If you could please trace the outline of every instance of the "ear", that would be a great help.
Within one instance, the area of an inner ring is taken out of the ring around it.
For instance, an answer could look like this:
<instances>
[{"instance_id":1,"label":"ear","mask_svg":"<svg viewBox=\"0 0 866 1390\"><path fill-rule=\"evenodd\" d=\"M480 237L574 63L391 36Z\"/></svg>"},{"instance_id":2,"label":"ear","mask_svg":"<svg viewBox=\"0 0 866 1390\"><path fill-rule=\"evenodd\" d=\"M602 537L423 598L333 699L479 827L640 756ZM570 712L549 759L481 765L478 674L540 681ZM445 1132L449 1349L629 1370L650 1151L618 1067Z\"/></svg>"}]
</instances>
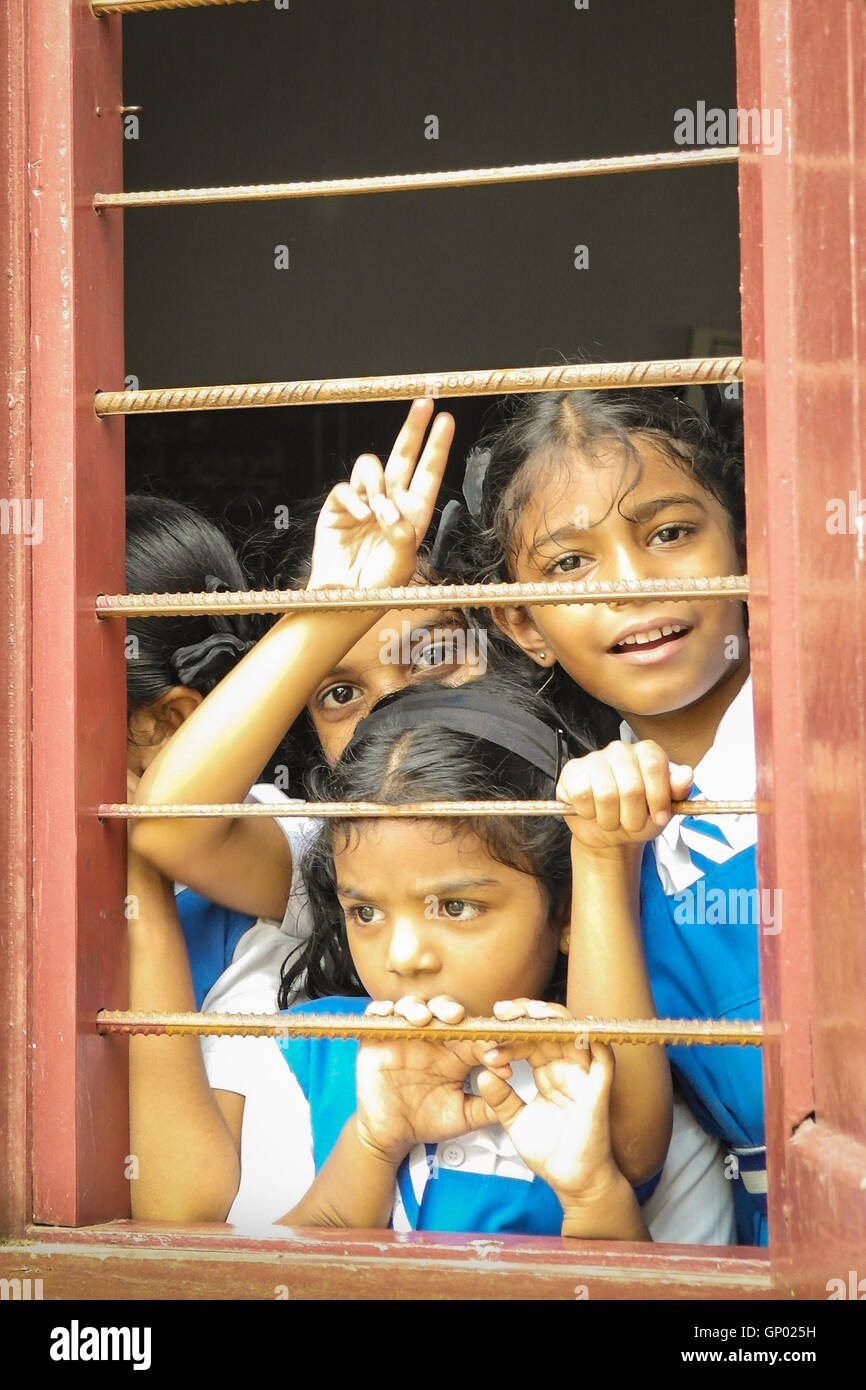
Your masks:
<instances>
[{"instance_id":1,"label":"ear","mask_svg":"<svg viewBox=\"0 0 866 1390\"><path fill-rule=\"evenodd\" d=\"M499 629L541 667L549 667L555 664L555 657L547 648L547 639L539 632L525 607L493 607L490 611L494 622Z\"/></svg>"},{"instance_id":2,"label":"ear","mask_svg":"<svg viewBox=\"0 0 866 1390\"><path fill-rule=\"evenodd\" d=\"M204 699L202 692L186 687L173 687L149 707L161 724L167 727L165 741L186 721Z\"/></svg>"},{"instance_id":3,"label":"ear","mask_svg":"<svg viewBox=\"0 0 866 1390\"><path fill-rule=\"evenodd\" d=\"M131 750L136 749L139 755L136 761L142 763L139 771L143 769L203 700L202 693L187 687L173 687L160 697L148 705L140 706L132 712L128 724L128 742Z\"/></svg>"}]
</instances>

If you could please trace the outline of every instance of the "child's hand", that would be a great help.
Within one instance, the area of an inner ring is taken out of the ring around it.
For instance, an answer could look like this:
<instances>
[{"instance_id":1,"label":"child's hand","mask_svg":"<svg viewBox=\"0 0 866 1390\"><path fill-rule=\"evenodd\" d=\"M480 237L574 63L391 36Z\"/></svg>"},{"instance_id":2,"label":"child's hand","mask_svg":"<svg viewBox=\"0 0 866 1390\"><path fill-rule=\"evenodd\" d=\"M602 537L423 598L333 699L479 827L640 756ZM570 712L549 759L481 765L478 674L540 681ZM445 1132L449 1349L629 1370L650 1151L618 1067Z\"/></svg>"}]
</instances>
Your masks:
<instances>
[{"instance_id":1,"label":"child's hand","mask_svg":"<svg viewBox=\"0 0 866 1390\"><path fill-rule=\"evenodd\" d=\"M356 1077L357 1091L357 1131L362 1143L378 1156L398 1165L416 1142L436 1143L497 1122L484 1100L463 1091L464 1080L477 1061L471 1048L450 1048L444 1043L395 1037L387 1042L363 1042L359 1048ZM375 1001L366 1009L367 1014L402 1017L409 1023L424 1026L435 1018L447 1023L459 1022L465 1014L462 1006L442 995L427 1002L411 996L397 1001Z\"/></svg>"},{"instance_id":2,"label":"child's hand","mask_svg":"<svg viewBox=\"0 0 866 1390\"><path fill-rule=\"evenodd\" d=\"M422 452L424 436L433 411L433 400L414 401L384 469L378 458L368 453L357 458L349 482L338 484L329 495L320 514L316 528L309 589L337 586L364 588L408 584L414 575L418 549L430 524L454 431L453 417L443 413L437 416Z\"/></svg>"},{"instance_id":3,"label":"child's hand","mask_svg":"<svg viewBox=\"0 0 866 1390\"><path fill-rule=\"evenodd\" d=\"M671 763L661 748L651 740L634 744L613 742L606 748L569 762L563 770L556 791L556 798L573 808L566 821L576 841L591 850L641 843L653 839L671 818L671 800L687 798L692 784L692 768Z\"/></svg>"},{"instance_id":4,"label":"child's hand","mask_svg":"<svg viewBox=\"0 0 866 1390\"><path fill-rule=\"evenodd\" d=\"M607 1044L595 1043L584 1049L571 1042L539 1042L510 1044L486 1050L483 1059L487 1068L478 1076L478 1089L528 1167L551 1186L565 1209L574 1204L583 1205L623 1181L611 1150L609 1119L610 1092L614 1071L614 1054ZM562 1006L524 999L494 1005L494 1013L501 1018L567 1018L571 1015ZM506 1081L511 1072L509 1062L524 1057L532 1066L539 1095L526 1105Z\"/></svg>"}]
</instances>

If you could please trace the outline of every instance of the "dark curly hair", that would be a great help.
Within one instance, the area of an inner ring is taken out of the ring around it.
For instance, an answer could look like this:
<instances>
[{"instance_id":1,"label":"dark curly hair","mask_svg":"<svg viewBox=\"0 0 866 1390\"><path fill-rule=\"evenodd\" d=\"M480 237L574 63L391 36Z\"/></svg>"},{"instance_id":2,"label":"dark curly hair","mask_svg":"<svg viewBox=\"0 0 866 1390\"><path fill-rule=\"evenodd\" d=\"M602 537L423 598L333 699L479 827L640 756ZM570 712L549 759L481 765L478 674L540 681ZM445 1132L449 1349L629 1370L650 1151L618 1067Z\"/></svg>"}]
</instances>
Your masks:
<instances>
[{"instance_id":1,"label":"dark curly hair","mask_svg":"<svg viewBox=\"0 0 866 1390\"><path fill-rule=\"evenodd\" d=\"M418 725L397 733L373 718L361 722L349 747L334 768L318 767L308 777L311 798L320 801L364 801L394 804L406 801L548 799L554 795L554 778L496 741L452 730L437 724L435 712L429 711ZM284 962L279 997L280 1007L287 1008L302 987L310 997L365 994L348 948L345 921L336 893L333 853L360 833L358 821L327 818L305 852L300 867L313 921L311 936ZM442 833L456 838L468 832L477 836L493 859L538 878L544 887L551 919L562 911L571 889L570 833L561 817L518 817L456 820L443 823ZM564 734L569 756L588 751L580 736L567 728L546 702L525 685L502 675L486 676L481 682L492 707L520 715L520 710ZM444 703L460 694L442 683L429 683L423 687L405 688L380 701L375 710L420 698L429 702L431 689L441 690ZM557 972L548 989L548 997L564 1002L565 958L560 956Z\"/></svg>"},{"instance_id":2,"label":"dark curly hair","mask_svg":"<svg viewBox=\"0 0 866 1390\"><path fill-rule=\"evenodd\" d=\"M190 507L171 499L132 493L126 499L126 586L129 593L192 592L221 588L240 590L248 587L247 578L230 541L220 528ZM217 615L127 619L127 633L131 652L126 665L128 717L138 708L153 703L174 686L187 684L207 695L250 647L257 633L249 618ZM179 656L198 650L201 658L193 664L194 675L186 673ZM211 649L204 655L201 644Z\"/></svg>"}]
</instances>

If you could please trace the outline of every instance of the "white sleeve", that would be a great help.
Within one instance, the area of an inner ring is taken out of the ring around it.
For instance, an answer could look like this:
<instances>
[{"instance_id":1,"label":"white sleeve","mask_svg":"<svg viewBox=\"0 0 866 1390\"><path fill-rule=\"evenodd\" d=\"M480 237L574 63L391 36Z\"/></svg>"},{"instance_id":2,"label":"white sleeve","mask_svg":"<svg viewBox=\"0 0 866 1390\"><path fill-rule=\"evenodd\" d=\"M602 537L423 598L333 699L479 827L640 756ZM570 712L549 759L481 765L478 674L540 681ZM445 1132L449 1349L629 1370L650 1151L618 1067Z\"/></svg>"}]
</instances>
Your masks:
<instances>
[{"instance_id":1,"label":"white sleeve","mask_svg":"<svg viewBox=\"0 0 866 1390\"><path fill-rule=\"evenodd\" d=\"M279 924L269 919L258 919L241 937L236 946L231 963L215 982L204 999L202 1007L206 1012L273 1013L278 1011L277 996L280 982L282 965L292 948L293 943L282 930Z\"/></svg>"},{"instance_id":2,"label":"white sleeve","mask_svg":"<svg viewBox=\"0 0 866 1390\"><path fill-rule=\"evenodd\" d=\"M226 1221L248 1232L254 1232L279 1220L300 1201L314 1180L315 1172L309 1104L274 1038L223 1037L202 1039L209 1084L214 1088L245 1095L241 1141L241 1183Z\"/></svg>"},{"instance_id":3,"label":"white sleeve","mask_svg":"<svg viewBox=\"0 0 866 1390\"><path fill-rule=\"evenodd\" d=\"M322 823L310 817L299 817L276 817L276 822L284 832L290 848L292 863L292 878L289 897L281 926L282 930L290 939L290 947L306 940L312 931L312 920L300 870L300 862L307 845ZM271 784L255 784L245 800L267 805L302 805L302 801L289 799L280 789Z\"/></svg>"},{"instance_id":4,"label":"white sleeve","mask_svg":"<svg viewBox=\"0 0 866 1390\"><path fill-rule=\"evenodd\" d=\"M698 1124L684 1100L675 1095L672 1138L660 1180L651 1197L642 1204L642 1212L654 1242L715 1245L734 1244L736 1239L733 1183L726 1179L724 1164L725 1151L721 1141L705 1132Z\"/></svg>"}]
</instances>

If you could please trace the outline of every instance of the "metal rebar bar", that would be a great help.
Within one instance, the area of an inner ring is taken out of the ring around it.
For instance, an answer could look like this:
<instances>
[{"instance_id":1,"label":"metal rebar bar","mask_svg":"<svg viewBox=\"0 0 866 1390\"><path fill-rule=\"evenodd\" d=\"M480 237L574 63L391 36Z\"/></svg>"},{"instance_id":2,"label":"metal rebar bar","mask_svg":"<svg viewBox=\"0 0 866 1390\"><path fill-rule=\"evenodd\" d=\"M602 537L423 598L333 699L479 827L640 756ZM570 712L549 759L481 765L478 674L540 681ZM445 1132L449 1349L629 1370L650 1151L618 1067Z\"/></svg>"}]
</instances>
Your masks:
<instances>
[{"instance_id":1,"label":"metal rebar bar","mask_svg":"<svg viewBox=\"0 0 866 1390\"><path fill-rule=\"evenodd\" d=\"M321 180L275 182L271 183L103 193L97 192L92 200L94 209L153 207L271 201L318 197L364 195L509 184L617 174L681 169L737 162L739 155L738 145L643 154L483 168Z\"/></svg>"},{"instance_id":2,"label":"metal rebar bar","mask_svg":"<svg viewBox=\"0 0 866 1390\"><path fill-rule=\"evenodd\" d=\"M748 575L667 580L621 581L606 584L566 580L533 584L419 585L362 589L268 590L217 593L99 594L94 605L98 617L164 617L266 613L319 612L334 610L407 610L528 605L540 606L619 601L685 601L719 599L748 599L749 588Z\"/></svg>"},{"instance_id":3,"label":"metal rebar bar","mask_svg":"<svg viewBox=\"0 0 866 1390\"><path fill-rule=\"evenodd\" d=\"M97 18L113 14L130 15L140 12L145 12L238 4L258 3L260 0L91 0L91 12Z\"/></svg>"},{"instance_id":4,"label":"metal rebar bar","mask_svg":"<svg viewBox=\"0 0 866 1390\"><path fill-rule=\"evenodd\" d=\"M421 1027L398 1018L370 1015L292 1014L152 1013L100 1010L96 1016L96 1030L101 1034L196 1036L325 1037L386 1041L396 1038L441 1041L495 1041L503 1044L532 1041L572 1041L580 1047L597 1040L610 1043L761 1046L764 1034L761 1023L749 1020L690 1020L672 1019L624 1020L530 1018L504 1022L494 1018L468 1018L457 1024L432 1023Z\"/></svg>"},{"instance_id":5,"label":"metal rebar bar","mask_svg":"<svg viewBox=\"0 0 866 1390\"><path fill-rule=\"evenodd\" d=\"M652 360L500 369L452 370L443 372L289 381L252 384L149 388L127 391L97 391L93 399L96 416L160 413L414 399L422 397L460 397L582 389L609 389L735 382L742 380L742 356Z\"/></svg>"},{"instance_id":6,"label":"metal rebar bar","mask_svg":"<svg viewBox=\"0 0 866 1390\"><path fill-rule=\"evenodd\" d=\"M470 801L425 801L393 804L354 802L301 802L278 805L251 803L100 803L97 807L98 819L193 818L236 818L240 817L397 819L421 818L425 819L503 816L534 816L569 815L571 808L556 800L531 800ZM756 800L718 801L700 799L672 801L672 814L701 815L755 815L759 809Z\"/></svg>"}]
</instances>

